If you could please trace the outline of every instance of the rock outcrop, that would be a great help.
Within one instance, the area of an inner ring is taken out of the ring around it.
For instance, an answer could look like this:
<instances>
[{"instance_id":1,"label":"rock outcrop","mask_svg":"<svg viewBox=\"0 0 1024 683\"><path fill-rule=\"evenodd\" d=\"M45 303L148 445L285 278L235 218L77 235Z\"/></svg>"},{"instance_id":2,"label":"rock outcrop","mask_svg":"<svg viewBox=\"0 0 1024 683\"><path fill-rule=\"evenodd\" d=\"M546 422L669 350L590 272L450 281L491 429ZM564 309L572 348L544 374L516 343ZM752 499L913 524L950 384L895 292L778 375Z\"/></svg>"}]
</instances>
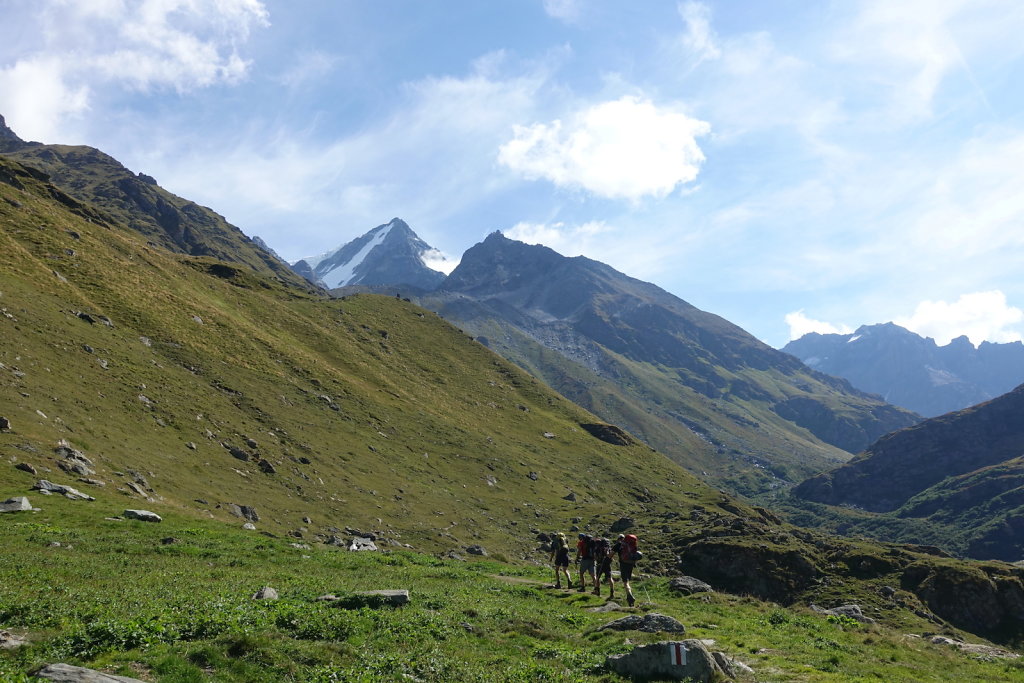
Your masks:
<instances>
[{"instance_id":1,"label":"rock outcrop","mask_svg":"<svg viewBox=\"0 0 1024 683\"><path fill-rule=\"evenodd\" d=\"M625 677L635 680L685 680L700 683L709 683L720 679L725 675L713 656L700 640L689 639L681 641L670 641L638 646L628 653L607 657L606 666L611 670Z\"/></svg>"}]
</instances>

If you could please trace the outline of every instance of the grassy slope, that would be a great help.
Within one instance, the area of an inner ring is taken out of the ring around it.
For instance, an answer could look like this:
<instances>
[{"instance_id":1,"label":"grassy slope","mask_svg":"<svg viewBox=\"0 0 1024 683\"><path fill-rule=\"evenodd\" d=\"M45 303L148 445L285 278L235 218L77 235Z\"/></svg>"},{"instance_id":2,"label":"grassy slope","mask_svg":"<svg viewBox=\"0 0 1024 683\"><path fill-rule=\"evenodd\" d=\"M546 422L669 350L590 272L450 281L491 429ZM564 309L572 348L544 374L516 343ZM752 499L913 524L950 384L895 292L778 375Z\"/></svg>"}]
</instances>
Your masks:
<instances>
[{"instance_id":1,"label":"grassy slope","mask_svg":"<svg viewBox=\"0 0 1024 683\"><path fill-rule=\"evenodd\" d=\"M452 633L423 622L442 607L423 605L414 626L388 625L383 640L368 640L375 618L362 615L349 636L308 644L322 626L311 624L297 643L285 617L246 615L251 583L276 582L304 604L313 591L364 588L366 571L400 582L418 580L418 570L391 571L389 565L438 566L435 560L356 559L315 544L310 554L324 564L308 569L281 539L241 535L223 504L253 505L261 514L259 529L279 536L290 531L312 544L347 526L378 531L384 539L434 553L481 543L498 559L540 561L535 532L566 527L578 518L581 526L600 532L623 513L634 517L649 552L645 571L670 571L676 554L701 537L788 551L795 538L782 526L752 526L760 515L719 495L647 447L606 445L579 427L596 419L429 313L392 297L359 296L342 301L323 300L230 265L149 248L128 230L96 223L96 216L16 166L0 160L0 252L0 403L14 430L0 435L0 497L23 495L40 476L86 490L99 500L82 504L27 494L44 511L35 517L4 515L0 625L27 630L44 643L26 657L76 656L85 661L104 656L92 640L124 652L138 637L154 640L154 654L113 655L157 666L156 655L169 655L168 667L208 666L228 680L251 680L256 666L278 673L299 666L298 680L312 680L316 666L351 666L362 649L380 657L413 641L445 660L461 656L446 644ZM467 660L482 679L496 656L506 669L533 671L525 661L539 642L594 652L574 634L598 617L539 617L560 603L537 597L536 610L522 617L495 611L487 637ZM177 613L168 633L182 630L197 612L223 609L226 623L170 653L155 641L182 639L147 635L157 614ZM456 591L459 613L502 592L467 569L452 566L433 577L432 592ZM103 518L131 506L152 509L174 521L133 542L124 525ZM54 446L64 438L94 461L102 488L60 471ZM810 652L803 659L784 653L764 655L769 668L838 667L843 654ZM739 649L761 629L768 607L752 600L728 635ZM844 590L820 588L808 596L869 602L874 585L851 581ZM275 466L274 475L231 456L221 442L247 449ZM126 483L141 476L152 490L148 501L129 494ZM904 628L925 628L903 609L886 617ZM185 546L155 547L156 534L182 537ZM720 595L720 615L746 602ZM66 556L46 548L52 539L73 544ZM927 646L912 656L937 669ZM90 632L84 624L109 617L113 624ZM37 477L12 467L26 462L41 470ZM843 555L814 558L823 568ZM44 616L60 594L71 597ZM515 622L498 636L499 624L510 618ZM621 637L601 647L622 648ZM713 512L714 523L693 521Z\"/></svg>"},{"instance_id":2,"label":"grassy slope","mask_svg":"<svg viewBox=\"0 0 1024 683\"><path fill-rule=\"evenodd\" d=\"M8 551L0 555L0 625L31 638L32 646L0 655L0 680L11 681L47 662L68 661L148 680L187 683L206 681L402 681L411 676L423 681L621 681L601 668L606 655L628 651L633 644L664 640L666 635L594 630L623 613L596 614L586 610L603 602L589 595L547 589L548 572L487 562L463 563L412 553L347 553L330 547L293 548L286 542L170 511L160 525L104 519L121 511L117 501L75 502L55 498L38 514L7 515L0 526L0 541ZM714 647L754 667L757 681L1016 681L1024 674L1018 661L980 660L908 635L928 628L923 622L866 626L722 593L680 597L667 590L667 580L647 577L637 581L638 612L654 611L676 617L687 626L687 637L716 640ZM341 610L315 601L316 596L381 588L409 588L413 603L398 610ZM249 597L265 584L277 588L282 598L276 602L255 602Z\"/></svg>"}]
</instances>

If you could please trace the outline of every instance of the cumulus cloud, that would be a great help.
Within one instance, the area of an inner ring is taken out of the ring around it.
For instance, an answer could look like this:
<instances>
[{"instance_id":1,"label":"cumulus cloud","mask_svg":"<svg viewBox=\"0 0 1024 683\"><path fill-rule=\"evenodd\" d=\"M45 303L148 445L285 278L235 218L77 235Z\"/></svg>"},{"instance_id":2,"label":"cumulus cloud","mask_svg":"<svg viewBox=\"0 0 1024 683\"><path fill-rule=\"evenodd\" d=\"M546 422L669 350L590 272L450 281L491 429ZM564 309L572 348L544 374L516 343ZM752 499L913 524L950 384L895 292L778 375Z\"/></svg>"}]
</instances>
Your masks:
<instances>
[{"instance_id":1,"label":"cumulus cloud","mask_svg":"<svg viewBox=\"0 0 1024 683\"><path fill-rule=\"evenodd\" d=\"M853 329L846 325L842 324L836 325L826 322L817 320L807 317L802 309L797 311L789 313L785 316L785 321L790 329L790 340L795 340L809 333L828 334L849 334L853 332Z\"/></svg>"},{"instance_id":2,"label":"cumulus cloud","mask_svg":"<svg viewBox=\"0 0 1024 683\"><path fill-rule=\"evenodd\" d=\"M1005 294L999 290L963 294L955 302L937 301L921 301L911 316L894 319L895 323L920 335L934 338L937 344L944 345L955 338L965 334L975 346L984 341L1005 343L1024 339L1020 326L1024 319L1024 310L1008 304Z\"/></svg>"},{"instance_id":3,"label":"cumulus cloud","mask_svg":"<svg viewBox=\"0 0 1024 683\"><path fill-rule=\"evenodd\" d=\"M421 259L426 267L449 275L460 263L460 259L452 257L437 249L432 249L421 254Z\"/></svg>"},{"instance_id":4,"label":"cumulus cloud","mask_svg":"<svg viewBox=\"0 0 1024 683\"><path fill-rule=\"evenodd\" d=\"M581 189L603 197L634 200L649 196L661 198L670 194L677 186L695 180L706 157L697 143L697 138L710 132L710 125L672 107L659 107L648 100L632 96L625 96L617 100L600 103L576 113L565 122L556 120L549 124L539 123L529 126L515 125L512 139L500 147L498 158L500 163L530 179L545 179L561 187Z\"/></svg>"},{"instance_id":5,"label":"cumulus cloud","mask_svg":"<svg viewBox=\"0 0 1024 683\"><path fill-rule=\"evenodd\" d=\"M251 28L268 24L268 13L260 0L142 0L134 3L121 0L58 1L38 4L31 15L12 18L27 24L35 23L39 28L35 45L19 45L17 51L0 50L0 109L6 112L12 127L26 137L47 140L59 136L61 120L87 109L95 90L107 84L137 90L166 87L181 92L225 82L236 82L245 75L250 64L239 55L236 47L247 39Z\"/></svg>"},{"instance_id":6,"label":"cumulus cloud","mask_svg":"<svg viewBox=\"0 0 1024 683\"><path fill-rule=\"evenodd\" d=\"M523 222L518 223L503 233L509 238L531 244L542 244L566 256L574 256L586 254L595 236L612 232L612 228L600 221L592 221L583 224L570 225L560 222L550 224Z\"/></svg>"}]
</instances>

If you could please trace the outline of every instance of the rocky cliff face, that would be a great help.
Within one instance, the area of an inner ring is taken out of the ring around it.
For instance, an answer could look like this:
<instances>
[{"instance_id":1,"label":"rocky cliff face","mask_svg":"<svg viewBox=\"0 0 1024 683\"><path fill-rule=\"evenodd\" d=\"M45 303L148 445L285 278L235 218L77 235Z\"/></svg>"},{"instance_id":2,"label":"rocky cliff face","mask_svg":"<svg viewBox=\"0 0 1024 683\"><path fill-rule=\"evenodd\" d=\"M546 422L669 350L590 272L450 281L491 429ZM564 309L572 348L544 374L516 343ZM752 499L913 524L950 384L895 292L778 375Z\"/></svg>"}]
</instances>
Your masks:
<instances>
[{"instance_id":1,"label":"rocky cliff face","mask_svg":"<svg viewBox=\"0 0 1024 683\"><path fill-rule=\"evenodd\" d=\"M1017 342L1006 344L983 343L976 349L965 336L955 339L945 346L938 346L931 338L924 338L892 323L860 327L854 334L809 334L786 345L782 350L799 358L814 369L847 379L859 389L879 394L888 401L929 417L962 409L1006 393L1024 381L1024 344Z\"/></svg>"}]
</instances>

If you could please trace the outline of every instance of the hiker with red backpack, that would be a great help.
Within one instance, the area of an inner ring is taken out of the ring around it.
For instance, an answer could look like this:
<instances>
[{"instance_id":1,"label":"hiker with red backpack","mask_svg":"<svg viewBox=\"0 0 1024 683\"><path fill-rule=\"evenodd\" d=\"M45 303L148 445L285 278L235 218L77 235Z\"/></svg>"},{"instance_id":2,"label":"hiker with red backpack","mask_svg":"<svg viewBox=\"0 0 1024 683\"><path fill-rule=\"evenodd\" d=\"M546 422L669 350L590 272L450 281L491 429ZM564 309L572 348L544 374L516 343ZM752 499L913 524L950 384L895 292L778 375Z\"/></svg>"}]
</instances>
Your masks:
<instances>
[{"instance_id":1,"label":"hiker with red backpack","mask_svg":"<svg viewBox=\"0 0 1024 683\"><path fill-rule=\"evenodd\" d=\"M589 575L592 581L596 584L595 573L595 566L593 550L593 539L590 535L580 532L578 538L576 557L576 561L579 565L579 584L578 591L583 593L586 589L586 576Z\"/></svg>"},{"instance_id":2,"label":"hiker with red backpack","mask_svg":"<svg viewBox=\"0 0 1024 683\"><path fill-rule=\"evenodd\" d=\"M632 607L635 602L631 589L631 581L636 562L643 556L638 549L638 538L632 534L620 534L611 551L619 556L620 577L626 592L628 605Z\"/></svg>"},{"instance_id":3,"label":"hiker with red backpack","mask_svg":"<svg viewBox=\"0 0 1024 683\"><path fill-rule=\"evenodd\" d=\"M552 544L552 548L551 559L554 564L556 581L555 588L561 588L561 573L564 573L568 588L572 589L572 584L569 572L569 546L564 533L558 531Z\"/></svg>"},{"instance_id":4,"label":"hiker with red backpack","mask_svg":"<svg viewBox=\"0 0 1024 683\"><path fill-rule=\"evenodd\" d=\"M611 567L613 554L609 540L599 536L594 543L594 552L596 568L595 583L593 594L599 596L602 577L604 577L609 587L609 598L614 600L614 584Z\"/></svg>"}]
</instances>

